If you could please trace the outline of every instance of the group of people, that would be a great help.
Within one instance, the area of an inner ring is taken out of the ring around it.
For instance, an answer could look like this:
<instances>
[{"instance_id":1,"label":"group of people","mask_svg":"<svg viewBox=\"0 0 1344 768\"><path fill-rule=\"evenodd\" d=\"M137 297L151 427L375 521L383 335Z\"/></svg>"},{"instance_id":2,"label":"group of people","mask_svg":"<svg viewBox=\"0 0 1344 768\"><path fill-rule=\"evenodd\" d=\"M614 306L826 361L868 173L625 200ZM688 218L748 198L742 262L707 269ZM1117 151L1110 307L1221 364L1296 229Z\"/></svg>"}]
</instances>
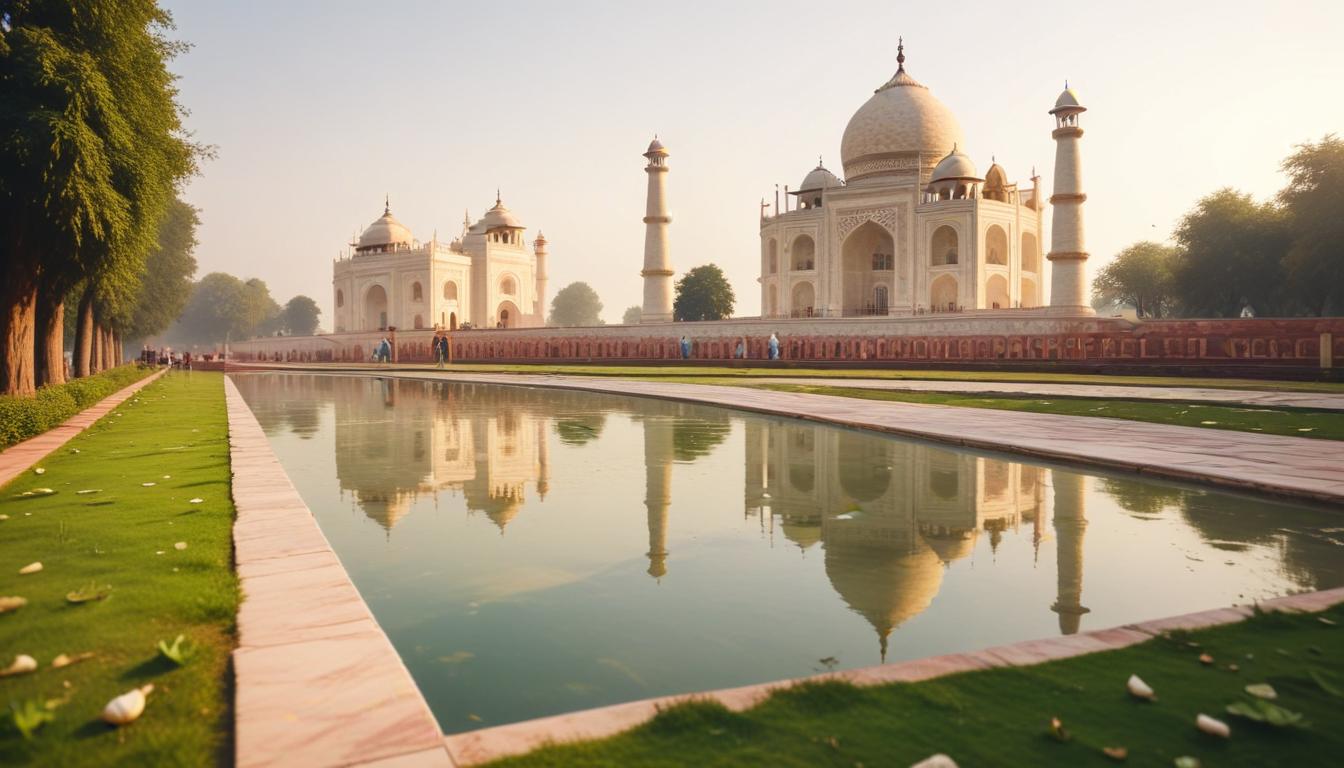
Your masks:
<instances>
[{"instance_id":1,"label":"group of people","mask_svg":"<svg viewBox=\"0 0 1344 768\"><path fill-rule=\"evenodd\" d=\"M191 370L192 356L190 352L175 352L169 349L156 350L147 344L142 347L139 363L146 366L158 366Z\"/></svg>"},{"instance_id":2,"label":"group of people","mask_svg":"<svg viewBox=\"0 0 1344 768\"><path fill-rule=\"evenodd\" d=\"M450 343L446 332L436 332L431 342L431 347L436 366L442 368L451 360ZM392 355L392 343L386 335L374 347L372 359L376 363L390 363Z\"/></svg>"},{"instance_id":3,"label":"group of people","mask_svg":"<svg viewBox=\"0 0 1344 768\"><path fill-rule=\"evenodd\" d=\"M780 342L776 334L772 332L767 342L769 360L780 360ZM692 343L687 336L683 335L680 340L679 347L682 359L687 359L691 358ZM734 354L734 359L745 359L747 355L745 344L745 339L740 339L735 347Z\"/></svg>"}]
</instances>

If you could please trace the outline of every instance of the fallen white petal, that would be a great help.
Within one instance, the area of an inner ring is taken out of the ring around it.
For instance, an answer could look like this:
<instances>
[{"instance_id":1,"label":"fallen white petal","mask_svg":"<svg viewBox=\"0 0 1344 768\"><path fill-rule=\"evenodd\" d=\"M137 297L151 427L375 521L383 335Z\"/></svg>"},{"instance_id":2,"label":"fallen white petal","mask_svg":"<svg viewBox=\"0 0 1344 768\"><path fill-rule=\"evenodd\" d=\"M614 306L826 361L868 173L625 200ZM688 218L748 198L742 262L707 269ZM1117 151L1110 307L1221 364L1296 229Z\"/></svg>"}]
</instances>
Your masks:
<instances>
[{"instance_id":1,"label":"fallen white petal","mask_svg":"<svg viewBox=\"0 0 1344 768\"><path fill-rule=\"evenodd\" d=\"M174 543L174 548L179 551L187 549L187 543L182 541Z\"/></svg>"},{"instance_id":2,"label":"fallen white petal","mask_svg":"<svg viewBox=\"0 0 1344 768\"><path fill-rule=\"evenodd\" d=\"M199 504L203 502L203 499L198 497L199 498L194 498L189 500L189 503L194 504Z\"/></svg>"},{"instance_id":3,"label":"fallen white petal","mask_svg":"<svg viewBox=\"0 0 1344 768\"><path fill-rule=\"evenodd\" d=\"M19 570L19 575L26 575L36 573L43 570L43 564L40 562L33 562Z\"/></svg>"}]
</instances>

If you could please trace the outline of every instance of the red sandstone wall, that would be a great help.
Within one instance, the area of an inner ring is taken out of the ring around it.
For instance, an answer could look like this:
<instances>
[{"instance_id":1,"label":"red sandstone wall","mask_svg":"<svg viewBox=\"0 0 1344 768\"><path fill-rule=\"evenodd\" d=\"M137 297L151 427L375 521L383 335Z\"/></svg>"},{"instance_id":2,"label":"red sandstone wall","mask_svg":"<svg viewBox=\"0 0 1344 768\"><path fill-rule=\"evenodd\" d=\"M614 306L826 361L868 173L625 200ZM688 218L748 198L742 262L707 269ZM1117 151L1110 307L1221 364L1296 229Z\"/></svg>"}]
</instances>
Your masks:
<instances>
[{"instance_id":1,"label":"red sandstone wall","mask_svg":"<svg viewBox=\"0 0 1344 768\"><path fill-rule=\"evenodd\" d=\"M1336 367L1344 360L1344 318L1306 319L1171 320L1144 322L1132 327L1114 325L1099 331L1074 333L953 335L928 336L899 334L862 336L779 334L782 359L797 361L839 361L992 363L998 361L1028 361L1121 362L1129 364L1199 365L1312 366L1319 364L1322 339L1328 337ZM548 337L482 330L452 333L453 359L460 361L653 361L679 358L677 328L664 334L621 338L594 328L589 334ZM373 342L338 342L312 353L303 349L303 339L276 339L234 351L233 359L308 362L356 362L370 359ZM744 340L748 359L766 359L768 335L714 336L702 330L692 343L692 360L732 360L738 340ZM431 331L399 331L396 335L397 362L432 362Z\"/></svg>"}]
</instances>

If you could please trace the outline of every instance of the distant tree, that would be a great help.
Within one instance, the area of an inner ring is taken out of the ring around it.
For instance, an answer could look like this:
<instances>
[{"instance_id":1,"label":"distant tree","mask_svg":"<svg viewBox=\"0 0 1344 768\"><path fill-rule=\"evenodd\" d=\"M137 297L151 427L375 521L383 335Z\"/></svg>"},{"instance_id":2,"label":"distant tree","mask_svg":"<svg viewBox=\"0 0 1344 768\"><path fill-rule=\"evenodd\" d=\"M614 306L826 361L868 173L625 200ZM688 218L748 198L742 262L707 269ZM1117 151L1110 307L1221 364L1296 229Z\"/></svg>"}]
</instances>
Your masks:
<instances>
[{"instance_id":1,"label":"distant tree","mask_svg":"<svg viewBox=\"0 0 1344 768\"><path fill-rule=\"evenodd\" d=\"M568 327L601 325L600 314L603 306L596 292L586 282L574 282L561 289L552 299L550 316L548 322L552 326Z\"/></svg>"},{"instance_id":2,"label":"distant tree","mask_svg":"<svg viewBox=\"0 0 1344 768\"><path fill-rule=\"evenodd\" d=\"M1290 181L1278 197L1286 215L1291 241L1285 260L1288 290L1304 311L1323 316L1344 310L1344 141L1330 133L1318 143L1304 143L1281 164Z\"/></svg>"},{"instance_id":3,"label":"distant tree","mask_svg":"<svg viewBox=\"0 0 1344 768\"><path fill-rule=\"evenodd\" d=\"M185 307L193 287L191 279L198 266L192 252L196 244L195 230L199 223L198 210L179 199L174 199L160 225L157 246L148 256L137 294L127 334L129 338L143 338L161 333L175 321Z\"/></svg>"},{"instance_id":4,"label":"distant tree","mask_svg":"<svg viewBox=\"0 0 1344 768\"><path fill-rule=\"evenodd\" d=\"M1271 203L1258 203L1248 194L1226 187L1200 200L1194 209L1184 217L1175 232L1179 255L1174 272L1175 294L1184 314L1193 316L1236 317L1247 302L1260 314L1268 315L1280 312L1280 299L1283 293L1284 273L1281 260L1288 246L1288 232L1282 212Z\"/></svg>"},{"instance_id":5,"label":"distant tree","mask_svg":"<svg viewBox=\"0 0 1344 768\"><path fill-rule=\"evenodd\" d=\"M321 311L317 304L312 298L302 295L297 295L288 301L281 312L280 326L283 331L289 335L310 336L317 330Z\"/></svg>"},{"instance_id":6,"label":"distant tree","mask_svg":"<svg viewBox=\"0 0 1344 768\"><path fill-rule=\"evenodd\" d=\"M622 324L627 325L634 325L640 323L642 315L642 308L638 305L628 307L624 312L622 319Z\"/></svg>"},{"instance_id":7,"label":"distant tree","mask_svg":"<svg viewBox=\"0 0 1344 768\"><path fill-rule=\"evenodd\" d=\"M735 300L734 293L723 272L717 265L709 264L692 268L675 285L674 320L681 321L718 320L732 316Z\"/></svg>"},{"instance_id":8,"label":"distant tree","mask_svg":"<svg viewBox=\"0 0 1344 768\"><path fill-rule=\"evenodd\" d=\"M276 304L271 298L264 282L256 279L245 282L231 275L216 272L205 275L195 286L178 322L167 334L168 338L182 344L217 344L227 339L240 340L269 332L279 312Z\"/></svg>"},{"instance_id":9,"label":"distant tree","mask_svg":"<svg viewBox=\"0 0 1344 768\"><path fill-rule=\"evenodd\" d=\"M1177 258L1176 248L1149 241L1143 241L1125 248L1113 261L1103 268L1093 281L1093 295L1104 305L1131 305L1140 317L1164 318L1172 313L1174 302L1173 267Z\"/></svg>"},{"instance_id":10,"label":"distant tree","mask_svg":"<svg viewBox=\"0 0 1344 768\"><path fill-rule=\"evenodd\" d=\"M280 329L282 320L281 307L273 299L265 282L258 278L251 278L244 282L244 293L245 307L244 314L245 322L249 323L247 334L251 336L262 335L270 335Z\"/></svg>"}]
</instances>

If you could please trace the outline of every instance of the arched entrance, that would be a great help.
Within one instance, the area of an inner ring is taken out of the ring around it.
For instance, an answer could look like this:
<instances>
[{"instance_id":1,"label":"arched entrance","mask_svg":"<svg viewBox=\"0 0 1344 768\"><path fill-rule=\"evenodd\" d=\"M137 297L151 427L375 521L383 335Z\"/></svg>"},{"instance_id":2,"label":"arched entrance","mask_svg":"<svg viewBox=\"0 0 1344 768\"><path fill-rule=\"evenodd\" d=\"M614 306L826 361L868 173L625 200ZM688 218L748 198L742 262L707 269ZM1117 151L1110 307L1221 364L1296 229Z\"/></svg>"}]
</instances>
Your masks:
<instances>
[{"instance_id":1,"label":"arched entrance","mask_svg":"<svg viewBox=\"0 0 1344 768\"><path fill-rule=\"evenodd\" d=\"M504 301L499 304L496 314L496 327L503 328L512 328L517 327L521 319L521 314L516 305L511 301Z\"/></svg>"},{"instance_id":2,"label":"arched entrance","mask_svg":"<svg viewBox=\"0 0 1344 768\"><path fill-rule=\"evenodd\" d=\"M936 278L930 286L930 306L931 310L939 312L953 311L957 307L958 295L957 279L951 275L945 274Z\"/></svg>"},{"instance_id":3,"label":"arched entrance","mask_svg":"<svg viewBox=\"0 0 1344 768\"><path fill-rule=\"evenodd\" d=\"M815 270L815 243L809 235L800 235L794 239L790 248L791 256L792 270L797 271Z\"/></svg>"},{"instance_id":4,"label":"arched entrance","mask_svg":"<svg viewBox=\"0 0 1344 768\"><path fill-rule=\"evenodd\" d=\"M457 330L458 326L458 322L456 312L449 313L449 325L448 323L449 330Z\"/></svg>"},{"instance_id":5,"label":"arched entrance","mask_svg":"<svg viewBox=\"0 0 1344 768\"><path fill-rule=\"evenodd\" d=\"M1010 308L1009 288L1007 279L1002 275L993 275L986 281L986 307L1002 309Z\"/></svg>"},{"instance_id":6,"label":"arched entrance","mask_svg":"<svg viewBox=\"0 0 1344 768\"><path fill-rule=\"evenodd\" d=\"M388 326L388 300L386 290L380 285L375 284L367 290L364 301L364 316L362 330L379 330Z\"/></svg>"},{"instance_id":7,"label":"arched entrance","mask_svg":"<svg viewBox=\"0 0 1344 768\"><path fill-rule=\"evenodd\" d=\"M1005 266L1008 264L1008 239L1003 229L997 225L993 225L988 228L986 239L986 264Z\"/></svg>"},{"instance_id":8,"label":"arched entrance","mask_svg":"<svg viewBox=\"0 0 1344 768\"><path fill-rule=\"evenodd\" d=\"M809 317L814 314L815 300L815 290L811 282L804 281L794 285L791 298L791 315L798 317Z\"/></svg>"},{"instance_id":9,"label":"arched entrance","mask_svg":"<svg viewBox=\"0 0 1344 768\"><path fill-rule=\"evenodd\" d=\"M879 279L887 283L892 282L894 251L894 241L888 230L870 220L858 228L846 238L842 247L842 298L844 315L872 314L876 311L873 305L874 289Z\"/></svg>"}]
</instances>

